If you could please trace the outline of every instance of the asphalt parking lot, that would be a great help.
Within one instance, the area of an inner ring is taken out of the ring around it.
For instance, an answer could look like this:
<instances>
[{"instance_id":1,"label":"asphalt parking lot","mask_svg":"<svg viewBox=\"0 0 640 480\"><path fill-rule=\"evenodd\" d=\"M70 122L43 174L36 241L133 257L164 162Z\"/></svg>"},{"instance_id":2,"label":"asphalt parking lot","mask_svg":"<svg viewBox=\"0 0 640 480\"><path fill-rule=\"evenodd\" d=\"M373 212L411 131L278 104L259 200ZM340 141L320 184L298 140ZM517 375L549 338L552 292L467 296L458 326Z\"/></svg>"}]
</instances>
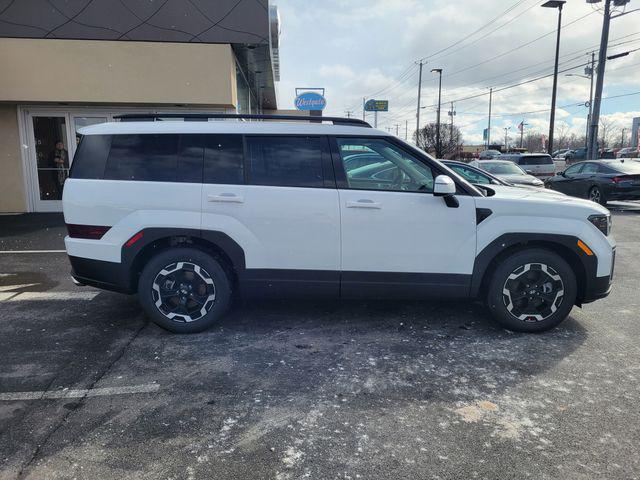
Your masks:
<instances>
[{"instance_id":1,"label":"asphalt parking lot","mask_svg":"<svg viewBox=\"0 0 640 480\"><path fill-rule=\"evenodd\" d=\"M58 479L85 478L116 479L262 479L537 478L640 478L640 299L640 205L614 209L614 232L618 245L615 286L609 298L573 310L570 318L554 331L538 335L514 334L496 327L480 304L453 302L262 302L236 306L221 324L206 333L181 336L167 333L146 320L134 298L72 285L63 248L64 229L60 215L0 216L0 284L0 478Z\"/></svg>"}]
</instances>

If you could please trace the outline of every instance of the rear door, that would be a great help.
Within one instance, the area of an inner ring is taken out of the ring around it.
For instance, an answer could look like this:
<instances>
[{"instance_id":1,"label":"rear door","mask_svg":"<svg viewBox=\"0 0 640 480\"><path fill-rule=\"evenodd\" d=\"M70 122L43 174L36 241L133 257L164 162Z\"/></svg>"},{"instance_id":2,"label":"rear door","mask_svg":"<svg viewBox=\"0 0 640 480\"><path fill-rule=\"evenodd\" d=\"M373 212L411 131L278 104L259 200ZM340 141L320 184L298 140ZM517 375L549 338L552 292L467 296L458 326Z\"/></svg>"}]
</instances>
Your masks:
<instances>
[{"instance_id":1,"label":"rear door","mask_svg":"<svg viewBox=\"0 0 640 480\"><path fill-rule=\"evenodd\" d=\"M338 137L333 144L334 162L340 202L342 233L342 295L347 296L380 296L384 297L433 295L462 296L467 294L476 252L476 219L474 198L465 194L458 195L459 208L448 208L442 198L432 195L434 178L439 172L405 149L385 138L369 138ZM361 162L354 159L354 155L361 155Z\"/></svg>"},{"instance_id":2,"label":"rear door","mask_svg":"<svg viewBox=\"0 0 640 480\"><path fill-rule=\"evenodd\" d=\"M303 294L322 295L338 295L339 283L340 214L327 137L321 136L278 136L250 135L245 137L229 135L209 135L206 142L202 211L203 233L220 231L231 237L244 251L246 268L241 279L244 289L253 295Z\"/></svg>"}]
</instances>

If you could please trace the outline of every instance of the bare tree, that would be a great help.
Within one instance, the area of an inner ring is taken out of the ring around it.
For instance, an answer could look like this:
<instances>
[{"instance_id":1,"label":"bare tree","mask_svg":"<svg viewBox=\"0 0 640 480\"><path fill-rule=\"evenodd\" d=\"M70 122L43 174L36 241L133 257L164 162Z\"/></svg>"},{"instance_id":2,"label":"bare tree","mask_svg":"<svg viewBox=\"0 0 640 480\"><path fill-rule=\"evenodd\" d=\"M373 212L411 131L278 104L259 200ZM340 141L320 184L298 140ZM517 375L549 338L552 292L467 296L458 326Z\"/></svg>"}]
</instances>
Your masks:
<instances>
[{"instance_id":1,"label":"bare tree","mask_svg":"<svg viewBox=\"0 0 640 480\"><path fill-rule=\"evenodd\" d=\"M614 136L619 127L616 123L603 117L600 118L599 127L600 142L599 147L602 148L608 148L615 141Z\"/></svg>"},{"instance_id":2,"label":"bare tree","mask_svg":"<svg viewBox=\"0 0 640 480\"><path fill-rule=\"evenodd\" d=\"M569 148L568 144L569 142L569 133L570 129L568 124L565 122L560 122L557 128L556 127L557 132L555 133L556 137L556 148Z\"/></svg>"},{"instance_id":3,"label":"bare tree","mask_svg":"<svg viewBox=\"0 0 640 480\"><path fill-rule=\"evenodd\" d=\"M460 151L462 143L462 136L461 132L457 126L448 124L440 123L441 155L444 158L453 158ZM436 154L437 124L434 122L426 125L420 129L416 143L418 147L429 153Z\"/></svg>"}]
</instances>

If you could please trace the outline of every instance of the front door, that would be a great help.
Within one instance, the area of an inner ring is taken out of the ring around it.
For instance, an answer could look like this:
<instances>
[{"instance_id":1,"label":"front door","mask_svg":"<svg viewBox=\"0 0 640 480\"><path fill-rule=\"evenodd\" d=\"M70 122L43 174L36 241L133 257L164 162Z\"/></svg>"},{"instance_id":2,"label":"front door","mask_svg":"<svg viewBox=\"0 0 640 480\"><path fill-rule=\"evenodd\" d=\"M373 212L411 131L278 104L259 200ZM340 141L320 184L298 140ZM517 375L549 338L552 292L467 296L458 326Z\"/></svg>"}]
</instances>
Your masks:
<instances>
[{"instance_id":1,"label":"front door","mask_svg":"<svg viewBox=\"0 0 640 480\"><path fill-rule=\"evenodd\" d=\"M36 211L60 211L63 187L69 171L73 150L69 143L70 136L69 132L68 117L64 115L47 114L41 115L31 114L28 118L28 125L30 132L30 161L32 180L32 189L31 193Z\"/></svg>"},{"instance_id":2,"label":"front door","mask_svg":"<svg viewBox=\"0 0 640 480\"><path fill-rule=\"evenodd\" d=\"M339 189L342 233L341 237L342 295L347 296L405 296L410 297L424 295L467 296L476 253L476 218L474 197L458 194L459 208L448 208L442 198L432 195L434 179L438 172L420 159L385 138L337 138L334 148L339 154L336 176L342 184Z\"/></svg>"}]
</instances>

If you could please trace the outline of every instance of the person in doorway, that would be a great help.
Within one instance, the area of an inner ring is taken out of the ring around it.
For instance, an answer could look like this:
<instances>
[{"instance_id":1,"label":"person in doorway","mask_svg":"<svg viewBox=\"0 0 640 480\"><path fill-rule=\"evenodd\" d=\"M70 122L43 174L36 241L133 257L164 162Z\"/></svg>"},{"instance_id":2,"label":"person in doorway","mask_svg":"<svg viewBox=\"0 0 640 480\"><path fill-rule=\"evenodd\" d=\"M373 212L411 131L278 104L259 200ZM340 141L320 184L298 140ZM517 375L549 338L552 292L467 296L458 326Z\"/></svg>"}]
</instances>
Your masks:
<instances>
[{"instance_id":1,"label":"person in doorway","mask_svg":"<svg viewBox=\"0 0 640 480\"><path fill-rule=\"evenodd\" d=\"M50 162L54 170L52 170L53 174L53 180L56 190L58 200L62 199L62 194L64 183L67 177L67 173L69 168L69 164L68 151L65 149L64 144L61 140L55 142L55 147L50 156L51 160Z\"/></svg>"}]
</instances>

